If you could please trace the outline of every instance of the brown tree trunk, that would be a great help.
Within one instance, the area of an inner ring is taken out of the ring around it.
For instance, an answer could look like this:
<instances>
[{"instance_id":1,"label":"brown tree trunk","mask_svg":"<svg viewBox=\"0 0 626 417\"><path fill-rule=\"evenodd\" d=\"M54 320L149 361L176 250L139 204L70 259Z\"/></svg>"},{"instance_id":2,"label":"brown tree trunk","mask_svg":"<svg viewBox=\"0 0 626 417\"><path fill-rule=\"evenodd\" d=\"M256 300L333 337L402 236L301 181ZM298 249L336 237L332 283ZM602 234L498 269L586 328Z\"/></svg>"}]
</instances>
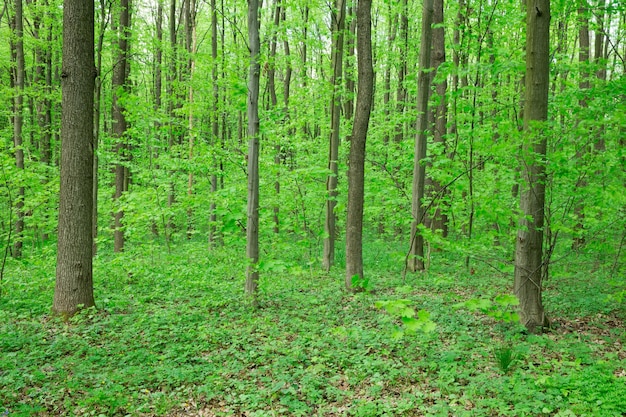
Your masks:
<instances>
[{"instance_id":1,"label":"brown tree trunk","mask_svg":"<svg viewBox=\"0 0 626 417\"><path fill-rule=\"evenodd\" d=\"M101 76L102 66L102 57L104 41L108 19L107 15L109 12L106 7L104 0L100 0L100 23L99 28L100 32L98 38L96 54L96 73L94 95L94 112L93 135L94 152L93 163L93 187L92 191L93 201L92 227L93 245L92 255L95 256L97 252L98 220L98 197L99 175L99 163L97 154L97 150L99 145L100 131L101 101L101 94L102 80Z\"/></svg>"},{"instance_id":2,"label":"brown tree trunk","mask_svg":"<svg viewBox=\"0 0 626 417\"><path fill-rule=\"evenodd\" d=\"M400 60L398 72L398 83L396 93L396 114L399 116L403 115L406 107L407 93L405 85L405 80L407 72L408 35L408 0L402 0L402 10L400 14L400 52L399 54ZM401 142L404 138L404 121L403 121L397 125L395 129L394 141L397 143Z\"/></svg>"},{"instance_id":3,"label":"brown tree trunk","mask_svg":"<svg viewBox=\"0 0 626 417\"><path fill-rule=\"evenodd\" d=\"M126 88L127 76L127 63L129 47L129 14L130 0L121 0L118 28L117 51L112 80L113 99L112 106L112 134L116 139L115 150L119 161L124 161L126 158L126 138L124 137L127 129L127 124L124 112L126 111L123 106L119 101L119 93ZM114 252L119 252L123 251L124 245L124 232L122 227L123 210L116 208L114 214ZM114 200L118 204L123 192L126 191L126 169L123 163L118 162L115 166L115 189Z\"/></svg>"},{"instance_id":4,"label":"brown tree trunk","mask_svg":"<svg viewBox=\"0 0 626 417\"><path fill-rule=\"evenodd\" d=\"M590 56L590 41L589 36L588 9L587 0L579 0L578 14L579 30L579 62L580 70L579 89L583 96L579 100L579 106L584 109L588 107L587 99L584 95L588 94L590 86L589 72ZM583 200L585 193L583 189L588 185L585 176L580 176L575 187L582 191L578 193L580 201L575 206L574 211L577 221L574 227L574 237L571 249L578 250L585 244L584 227L584 205ZM586 135L580 139L580 146L577 151L577 159L582 159L586 153L586 143L588 139Z\"/></svg>"},{"instance_id":5,"label":"brown tree trunk","mask_svg":"<svg viewBox=\"0 0 626 417\"><path fill-rule=\"evenodd\" d=\"M343 61L343 49L346 5L344 0L337 0L331 15L333 41L331 54L333 72L331 78L332 91L330 104L331 124L329 143L329 151L328 166L329 172L326 183L327 197L325 204L325 212L323 258L323 269L328 272L334 263L336 232L335 228L336 218L335 210L337 195L338 173L338 166L340 135L341 97L341 89Z\"/></svg>"},{"instance_id":6,"label":"brown tree trunk","mask_svg":"<svg viewBox=\"0 0 626 417\"><path fill-rule=\"evenodd\" d=\"M247 109L248 123L248 190L247 213L247 246L246 251L248 262L245 292L248 297L252 297L255 304L259 277L258 265L259 257L259 243L258 238L259 212L259 123L258 106L260 75L260 46L259 29L260 25L259 18L259 0L248 0L248 24L250 56Z\"/></svg>"},{"instance_id":7,"label":"brown tree trunk","mask_svg":"<svg viewBox=\"0 0 626 417\"><path fill-rule=\"evenodd\" d=\"M524 140L522 150L522 179L520 189L522 215L519 222L516 245L514 291L520 302L520 321L533 333L537 333L549 323L544 311L542 300L543 238L545 192L545 158L547 146L545 123L547 119L549 83L549 54L550 0L527 0L527 24L524 122Z\"/></svg>"},{"instance_id":8,"label":"brown tree trunk","mask_svg":"<svg viewBox=\"0 0 626 417\"><path fill-rule=\"evenodd\" d=\"M95 76L94 55L94 4L92 0L65 0L63 10L62 110L61 131L62 138L61 151L60 194L58 224L58 244L55 291L52 311L58 314L69 316L75 313L79 307L87 308L94 306L92 270L92 229L93 133L93 113Z\"/></svg>"},{"instance_id":9,"label":"brown tree trunk","mask_svg":"<svg viewBox=\"0 0 626 417\"><path fill-rule=\"evenodd\" d=\"M367 135L373 97L373 77L371 30L371 0L359 0L357 8L357 33L358 79L356 109L351 139L349 157L347 214L346 229L346 269L345 286L348 291L354 291L353 278L363 279L362 239L364 194L364 165Z\"/></svg>"},{"instance_id":10,"label":"brown tree trunk","mask_svg":"<svg viewBox=\"0 0 626 417\"><path fill-rule=\"evenodd\" d=\"M16 62L15 79L14 115L13 136L16 166L18 170L24 171L24 157L22 132L23 124L23 108L25 77L25 66L23 36L23 5L22 0L15 0L14 32L15 36L15 58ZM12 254L16 258L22 258L24 222L24 204L25 190L21 180L17 192L17 198L15 204L17 219L15 225L15 237Z\"/></svg>"},{"instance_id":11,"label":"brown tree trunk","mask_svg":"<svg viewBox=\"0 0 626 417\"><path fill-rule=\"evenodd\" d=\"M423 6L421 39L420 44L419 71L418 77L417 122L417 131L414 154L414 163L412 193L412 214L413 220L411 228L410 248L408 262L408 269L413 272L425 269L424 258L424 239L422 233L418 230L420 226L424 225L425 209L423 205L425 178L425 168L424 159L426 158L428 125L428 104L430 93L430 77L428 73L431 63L433 0L425 0Z\"/></svg>"},{"instance_id":12,"label":"brown tree trunk","mask_svg":"<svg viewBox=\"0 0 626 417\"><path fill-rule=\"evenodd\" d=\"M445 138L447 126L447 102L446 98L447 82L445 78L435 86L435 91L439 101L437 107L429 108L429 119L432 124L433 134L433 143L440 152L432 158L447 158ZM443 0L434 0L433 6L434 8L433 19L432 48L431 58L433 69L431 76L431 84L437 73L438 68L446 61L445 48L445 33L444 29L441 25L444 21L444 13ZM447 215L441 210L442 202L435 202L436 209L432 218L426 218L427 224L432 230L441 230L444 237L448 234L448 222ZM443 191L441 184L430 176L426 176L426 184L432 199L438 199L443 200L441 195Z\"/></svg>"},{"instance_id":13,"label":"brown tree trunk","mask_svg":"<svg viewBox=\"0 0 626 417\"><path fill-rule=\"evenodd\" d=\"M212 135L211 142L216 150L219 145L219 105L218 68L218 48L217 13L216 0L211 0L211 54L213 62L212 66L213 100L213 106L211 118L211 131ZM209 240L209 248L215 245L217 238L216 234L217 230L216 224L217 222L215 194L218 188L218 179L216 173L212 173L210 178L212 198L210 205ZM213 169L216 170L220 167L217 162L217 158L214 158L213 165Z\"/></svg>"}]
</instances>

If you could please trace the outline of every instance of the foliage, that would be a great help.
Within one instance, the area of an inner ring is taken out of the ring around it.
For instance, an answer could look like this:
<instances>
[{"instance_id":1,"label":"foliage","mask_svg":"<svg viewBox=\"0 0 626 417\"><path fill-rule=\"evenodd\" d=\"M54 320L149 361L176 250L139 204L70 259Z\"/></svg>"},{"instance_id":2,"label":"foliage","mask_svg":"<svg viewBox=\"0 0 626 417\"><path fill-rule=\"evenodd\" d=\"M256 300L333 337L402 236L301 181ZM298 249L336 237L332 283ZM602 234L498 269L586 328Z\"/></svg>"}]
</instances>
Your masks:
<instances>
[{"instance_id":1,"label":"foliage","mask_svg":"<svg viewBox=\"0 0 626 417\"><path fill-rule=\"evenodd\" d=\"M245 260L240 257L243 241L228 248L216 248L207 257L205 242L198 239L174 245L168 255L162 238L127 247L128 252L112 256L105 245L95 260L95 281L98 309L83 310L68 322L48 315L54 283L55 246L44 245L37 257L8 261L4 295L0 301L0 408L11 416L44 415L221 415L386 415L532 416L540 410L547 414L620 416L625 406L624 309L586 289L600 285L607 276L595 273L579 281L559 268L547 291L550 300L560 298L552 332L542 337L522 335L518 330L502 335L486 322L484 315L459 314L453 307L461 299L476 299L487 290L506 293L508 282L484 269L479 283L463 271L455 257L436 252L431 272L403 284L394 245L366 244L365 262L376 285L376 293L350 296L341 291L343 271L333 269L329 275L317 273L303 259L309 248L277 240L276 249L291 248L280 257L281 263L265 263L257 311L240 302ZM429 313L438 328L430 333L412 332L402 322L402 316L420 320L417 306ZM494 361L493 346L511 346L516 358L506 373ZM589 299L598 309L575 311L566 307ZM390 327L399 326L406 336L401 339L394 338ZM581 291L562 291L569 282ZM372 306L374 296L382 300L377 303L386 313Z\"/></svg>"},{"instance_id":2,"label":"foliage","mask_svg":"<svg viewBox=\"0 0 626 417\"><path fill-rule=\"evenodd\" d=\"M519 300L514 295L508 294L500 294L492 300L484 298L476 299L470 299L455 305L454 308L466 308L470 311L478 311L498 321L501 321L509 323L519 321L519 316L512 308L519 305Z\"/></svg>"}]
</instances>

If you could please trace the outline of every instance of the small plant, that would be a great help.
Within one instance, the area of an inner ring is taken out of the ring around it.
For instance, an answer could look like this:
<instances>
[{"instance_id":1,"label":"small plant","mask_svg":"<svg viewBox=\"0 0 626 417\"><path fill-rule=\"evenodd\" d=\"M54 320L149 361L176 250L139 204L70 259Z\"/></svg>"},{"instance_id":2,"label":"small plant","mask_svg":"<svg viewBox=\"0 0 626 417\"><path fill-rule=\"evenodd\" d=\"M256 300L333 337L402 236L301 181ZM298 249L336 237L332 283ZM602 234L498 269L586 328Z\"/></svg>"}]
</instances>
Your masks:
<instances>
[{"instance_id":1,"label":"small plant","mask_svg":"<svg viewBox=\"0 0 626 417\"><path fill-rule=\"evenodd\" d=\"M393 335L396 338L402 338L405 333L414 334L418 331L426 333L433 331L436 327L436 325L430 318L430 313L425 310L416 311L411 305L410 307L411 301L406 299L400 299L396 300L380 300L375 303L376 308L383 308L391 315L401 320L403 327L401 328L397 328Z\"/></svg>"},{"instance_id":2,"label":"small plant","mask_svg":"<svg viewBox=\"0 0 626 417\"><path fill-rule=\"evenodd\" d=\"M373 288L369 280L369 278L364 277L360 277L360 276L356 274L351 277L352 286L355 290L360 291L366 292L367 293L371 292Z\"/></svg>"},{"instance_id":3,"label":"small plant","mask_svg":"<svg viewBox=\"0 0 626 417\"><path fill-rule=\"evenodd\" d=\"M505 345L493 349L493 356L496 363L498 367L504 374L508 374L511 370L511 365L515 362L517 358L517 354L511 346Z\"/></svg>"},{"instance_id":4,"label":"small plant","mask_svg":"<svg viewBox=\"0 0 626 417\"><path fill-rule=\"evenodd\" d=\"M502 294L495 297L493 301L485 298L477 299L472 299L459 303L454 306L456 308L466 308L471 311L479 311L496 320L509 323L519 321L519 316L515 310L515 306L519 305L519 301L515 295L507 294Z\"/></svg>"}]
</instances>

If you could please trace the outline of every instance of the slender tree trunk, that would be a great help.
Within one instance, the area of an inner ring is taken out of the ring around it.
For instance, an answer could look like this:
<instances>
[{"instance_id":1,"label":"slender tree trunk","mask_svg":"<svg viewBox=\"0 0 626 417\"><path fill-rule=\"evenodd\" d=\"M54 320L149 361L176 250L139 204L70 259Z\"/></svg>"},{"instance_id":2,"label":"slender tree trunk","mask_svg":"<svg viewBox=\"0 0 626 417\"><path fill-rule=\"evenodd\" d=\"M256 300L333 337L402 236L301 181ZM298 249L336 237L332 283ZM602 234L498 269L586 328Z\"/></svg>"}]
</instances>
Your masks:
<instances>
[{"instance_id":1,"label":"slender tree trunk","mask_svg":"<svg viewBox=\"0 0 626 417\"><path fill-rule=\"evenodd\" d=\"M58 244L55 291L52 311L65 316L73 315L80 307L87 308L94 306L92 270L92 209L93 199L92 192L93 170L93 113L95 76L94 55L94 0L65 0L63 10L63 66L61 75L62 81L61 159L59 212L58 221Z\"/></svg>"},{"instance_id":2,"label":"slender tree trunk","mask_svg":"<svg viewBox=\"0 0 626 417\"><path fill-rule=\"evenodd\" d=\"M23 5L22 0L15 0L14 32L15 36L15 57L16 61L15 82L13 140L14 141L16 166L18 170L24 171L24 157L22 132L23 124L23 108L25 77L25 65L23 35ZM18 194L15 205L17 218L15 225L15 237L13 249L13 256L16 258L22 258L24 222L24 205L25 189L21 179L17 194Z\"/></svg>"},{"instance_id":3,"label":"slender tree trunk","mask_svg":"<svg viewBox=\"0 0 626 417\"><path fill-rule=\"evenodd\" d=\"M248 0L248 24L250 56L247 108L248 126L248 190L247 213L247 248L246 252L248 260L247 275L245 286L246 295L253 298L255 305L259 276L258 266L259 256L259 242L258 237L259 211L259 122L258 107L260 76L260 46L259 29L260 25L259 18L259 0Z\"/></svg>"},{"instance_id":4,"label":"slender tree trunk","mask_svg":"<svg viewBox=\"0 0 626 417\"><path fill-rule=\"evenodd\" d=\"M219 146L220 141L219 136L219 104L218 69L219 65L218 58L218 36L217 25L218 27L216 0L211 0L211 44L212 70L213 96L213 106L211 118L211 131L212 135L211 142L216 150ZM213 172L210 179L212 199L210 205L209 243L209 247L213 247L216 242L217 224L216 205L216 193L218 189L217 173ZM218 171L219 165L217 162L217 158L214 157L213 164L213 169Z\"/></svg>"},{"instance_id":5,"label":"slender tree trunk","mask_svg":"<svg viewBox=\"0 0 626 417\"><path fill-rule=\"evenodd\" d=\"M587 0L578 0L579 46L579 61L580 71L579 88L580 92L583 96L579 99L579 106L584 109L588 107L586 95L590 87L590 75L589 71L590 57L590 47ZM581 248L585 243L584 228L584 206L583 199L585 195L583 189L588 185L585 176L580 176L575 187L582 191L578 193L580 201L575 205L574 212L577 220L574 229L575 236L572 243L572 249L577 250ZM577 152L577 159L582 159L587 152L586 147L587 138L585 134L580 141L580 146Z\"/></svg>"},{"instance_id":6,"label":"slender tree trunk","mask_svg":"<svg viewBox=\"0 0 626 417\"><path fill-rule=\"evenodd\" d=\"M126 140L125 136L127 128L124 105L120 102L120 92L126 89L127 75L127 63L129 47L128 37L130 32L129 24L130 0L121 0L120 9L116 59L113 71L112 88L113 92L112 115L112 131L113 135L116 139L115 149L118 159L123 162L126 158ZM114 213L114 252L119 252L123 251L124 245L124 232L122 228L122 219L124 214L122 209L118 207ZM126 169L123 163L118 162L115 166L115 190L114 199L118 205L122 195L126 188Z\"/></svg>"},{"instance_id":7,"label":"slender tree trunk","mask_svg":"<svg viewBox=\"0 0 626 417\"><path fill-rule=\"evenodd\" d=\"M177 61L178 57L177 48L176 0L170 0L169 23L169 38L170 43L169 58L169 68L168 68L166 93L168 101L168 150L173 154L173 149L176 142L177 126L177 117L175 112L177 105L177 93L174 88L177 78ZM168 194L167 206L172 207L176 201L175 194L175 179L174 181L175 171L170 172L171 177ZM172 218L168 219L167 230L164 237L168 240L173 232L175 226Z\"/></svg>"},{"instance_id":8,"label":"slender tree trunk","mask_svg":"<svg viewBox=\"0 0 626 417\"><path fill-rule=\"evenodd\" d=\"M346 53L346 57L344 60L344 68L345 68L343 77L346 85L344 99L344 116L346 121L352 120L354 112L355 79L354 75L355 57L356 22L355 13L355 5L357 0L350 0L345 21L349 23L347 32L345 37ZM345 138L349 141L350 137Z\"/></svg>"},{"instance_id":9,"label":"slender tree trunk","mask_svg":"<svg viewBox=\"0 0 626 417\"><path fill-rule=\"evenodd\" d=\"M346 269L345 286L348 291L354 291L353 282L354 277L363 278L362 240L363 224L364 186L364 165L367 135L373 97L373 77L371 31L371 0L359 0L357 8L357 28L358 84L355 119L353 125L349 156L348 189L347 217L346 226Z\"/></svg>"},{"instance_id":10,"label":"slender tree trunk","mask_svg":"<svg viewBox=\"0 0 626 417\"><path fill-rule=\"evenodd\" d=\"M405 85L405 80L407 72L408 35L408 0L402 0L402 10L400 14L400 39L401 37L399 56L400 61L398 71L398 82L396 94L396 113L399 117L403 115L406 107L407 93ZM397 124L395 130L394 140L397 144L402 141L404 137L404 121Z\"/></svg>"},{"instance_id":11,"label":"slender tree trunk","mask_svg":"<svg viewBox=\"0 0 626 417\"><path fill-rule=\"evenodd\" d=\"M269 59L267 73L267 87L270 97L270 104L267 109L275 112L278 107L278 100L276 90L275 73L276 75L276 65L277 37L282 13L281 10L281 0L275 0L274 9L274 25L273 32L270 44ZM277 202L273 206L273 215L274 225L273 230L275 234L278 234L280 229L279 224L279 212L280 212L278 200L280 192L279 171L281 147L279 143L274 146L275 152L274 161L277 166L276 180L274 184Z\"/></svg>"},{"instance_id":12,"label":"slender tree trunk","mask_svg":"<svg viewBox=\"0 0 626 417\"><path fill-rule=\"evenodd\" d=\"M94 257L97 253L98 221L98 197L99 175L99 162L97 152L99 144L100 134L101 102L101 96L102 80L101 76L102 68L102 57L105 34L106 34L107 18L108 11L104 0L100 0L100 17L99 34L97 43L96 58L96 73L94 95L94 103L93 142L94 146L93 169L93 187L92 191L93 201L92 225L93 247L92 254Z\"/></svg>"},{"instance_id":13,"label":"slender tree trunk","mask_svg":"<svg viewBox=\"0 0 626 417\"><path fill-rule=\"evenodd\" d=\"M445 78L435 86L435 91L439 101L436 107L429 108L429 119L432 124L433 139L433 143L440 152L432 158L447 158L445 138L447 126L447 102L446 98L447 82ZM444 22L444 9L443 0L434 0L433 26L432 43L433 47L431 57L433 71L431 74L431 84L434 79L440 66L446 61L445 48L445 34L444 27L440 25ZM448 234L448 221L447 216L441 209L442 203L437 201L435 213L432 218L426 218L429 227L433 230L441 230L444 237ZM430 176L426 176L426 184L430 191L431 198L443 200L441 194L443 191L441 184Z\"/></svg>"},{"instance_id":14,"label":"slender tree trunk","mask_svg":"<svg viewBox=\"0 0 626 417\"><path fill-rule=\"evenodd\" d=\"M187 99L188 107L188 158L191 167L194 153L194 120L193 103L194 99L193 80L195 69L195 63L196 35L195 12L195 0L185 0L185 7L186 43L186 48L188 56L187 70L188 72L188 94ZM191 207L187 211L188 222L187 231L187 239L191 239L193 228L193 213ZM193 185L194 179L192 170L189 171L188 178L188 182L187 193L190 200L193 193Z\"/></svg>"},{"instance_id":15,"label":"slender tree trunk","mask_svg":"<svg viewBox=\"0 0 626 417\"><path fill-rule=\"evenodd\" d=\"M430 77L428 73L431 63L433 0L424 0L423 8L418 80L417 121L417 134L415 144L412 195L412 214L413 220L411 230L411 237L408 267L412 272L424 269L424 239L419 227L424 225L425 209L423 205L425 178L425 171L426 145L429 127L428 122L428 104L430 93Z\"/></svg>"},{"instance_id":16,"label":"slender tree trunk","mask_svg":"<svg viewBox=\"0 0 626 417\"><path fill-rule=\"evenodd\" d=\"M335 210L337 195L339 150L340 136L341 94L344 38L346 4L344 0L337 0L331 14L332 30L332 64L333 72L331 78L332 91L330 104L331 124L329 143L329 151L328 166L329 172L326 183L327 198L325 205L325 219L324 228L325 234L323 252L323 268L328 272L334 263L336 231L336 217Z\"/></svg>"},{"instance_id":17,"label":"slender tree trunk","mask_svg":"<svg viewBox=\"0 0 626 417\"><path fill-rule=\"evenodd\" d=\"M545 160L547 145L545 126L548 109L549 75L549 52L550 0L526 0L527 12L526 66L524 120L524 141L522 151L521 213L516 242L514 291L520 301L520 321L533 333L539 332L549 324L542 303L543 236L545 192Z\"/></svg>"}]
</instances>

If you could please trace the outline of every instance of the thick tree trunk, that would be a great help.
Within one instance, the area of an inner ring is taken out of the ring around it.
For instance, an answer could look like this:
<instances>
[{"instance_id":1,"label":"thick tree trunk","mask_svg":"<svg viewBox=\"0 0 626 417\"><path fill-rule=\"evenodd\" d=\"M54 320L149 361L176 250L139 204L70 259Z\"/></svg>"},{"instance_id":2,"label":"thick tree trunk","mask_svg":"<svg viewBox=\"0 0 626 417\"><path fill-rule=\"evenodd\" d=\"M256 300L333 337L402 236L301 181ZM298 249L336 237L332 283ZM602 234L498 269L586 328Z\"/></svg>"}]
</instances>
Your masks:
<instances>
[{"instance_id":1,"label":"thick tree trunk","mask_svg":"<svg viewBox=\"0 0 626 417\"><path fill-rule=\"evenodd\" d=\"M259 19L259 0L248 0L248 22L250 57L248 88L247 113L248 121L248 189L247 212L247 255L248 263L245 290L246 295L253 298L256 304L256 295L259 277L258 265L259 257L259 243L258 238L259 212L259 123L258 106L260 75L260 65L259 60L260 56Z\"/></svg>"},{"instance_id":2,"label":"thick tree trunk","mask_svg":"<svg viewBox=\"0 0 626 417\"><path fill-rule=\"evenodd\" d=\"M55 291L52 311L65 316L73 315L80 307L86 308L94 306L92 270L92 230L93 132L93 114L95 74L94 57L94 4L92 0L65 0L63 10L62 110L61 131L62 138L61 151L60 194L58 224L58 244Z\"/></svg>"},{"instance_id":3,"label":"thick tree trunk","mask_svg":"<svg viewBox=\"0 0 626 417\"><path fill-rule=\"evenodd\" d=\"M548 109L549 75L549 52L550 0L527 0L527 26L524 125L524 141L522 149L521 209L522 215L519 222L516 245L514 292L520 300L520 315L522 323L533 333L537 333L549 323L542 304L543 236L545 192L545 161L547 142L544 123L547 119Z\"/></svg>"},{"instance_id":4,"label":"thick tree trunk","mask_svg":"<svg viewBox=\"0 0 626 417\"><path fill-rule=\"evenodd\" d=\"M424 269L424 238L417 228L424 224L425 210L423 205L425 178L425 168L424 159L426 158L428 130L428 103L430 95L430 76L428 72L431 65L432 30L433 8L433 0L424 0L423 8L418 80L417 121L417 134L415 143L412 194L412 214L413 220L411 228L411 237L408 264L408 268L413 272Z\"/></svg>"},{"instance_id":5,"label":"thick tree trunk","mask_svg":"<svg viewBox=\"0 0 626 417\"><path fill-rule=\"evenodd\" d=\"M340 140L341 91L342 79L345 15L346 7L345 0L337 0L331 15L333 44L331 53L333 72L331 78L332 91L330 104L331 124L329 143L329 151L328 166L329 172L326 183L327 197L325 205L325 218L324 229L325 233L323 251L323 268L328 272L334 263L336 232L336 217L335 210L337 194L339 146Z\"/></svg>"},{"instance_id":6,"label":"thick tree trunk","mask_svg":"<svg viewBox=\"0 0 626 417\"><path fill-rule=\"evenodd\" d=\"M367 135L373 97L373 77L371 30L371 0L359 0L357 8L357 30L358 84L355 118L352 131L349 156L347 217L346 226L346 269L345 286L348 291L354 291L353 277L363 278L362 240L364 193L364 165Z\"/></svg>"}]
</instances>

